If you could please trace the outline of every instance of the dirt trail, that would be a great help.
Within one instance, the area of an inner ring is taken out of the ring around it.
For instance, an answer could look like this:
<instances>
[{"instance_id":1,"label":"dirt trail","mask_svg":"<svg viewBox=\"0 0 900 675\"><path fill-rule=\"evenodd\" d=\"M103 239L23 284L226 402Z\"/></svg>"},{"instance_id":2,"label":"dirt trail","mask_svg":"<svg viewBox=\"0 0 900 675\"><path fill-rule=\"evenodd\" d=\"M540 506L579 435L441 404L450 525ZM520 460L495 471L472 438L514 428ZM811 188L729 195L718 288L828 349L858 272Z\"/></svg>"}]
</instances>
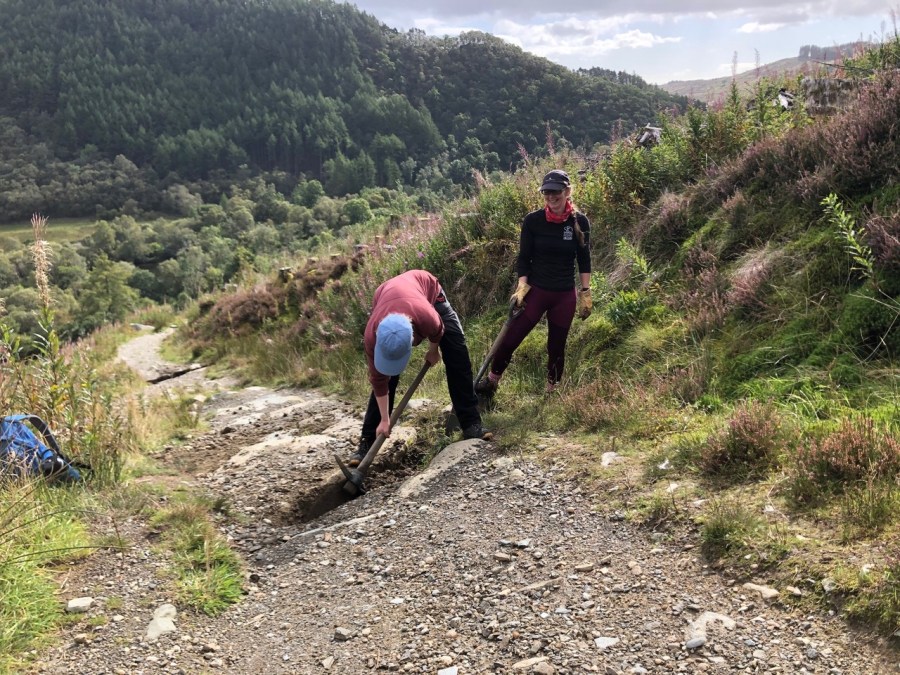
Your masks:
<instances>
[{"instance_id":1,"label":"dirt trail","mask_svg":"<svg viewBox=\"0 0 900 675\"><path fill-rule=\"evenodd\" d=\"M223 529L247 562L246 598L214 619L180 608L167 575L168 553L153 544L153 532L137 520L121 525L135 546L122 553L100 552L73 569L64 597L93 596L89 617L65 629L60 645L42 654L37 670L52 673L354 673L389 672L465 675L476 673L725 673L748 672L863 674L899 672L897 655L850 629L836 617L800 612L789 588L768 588L764 577L748 588L709 569L691 542L651 536L604 508L604 497L561 478L560 467L538 465L522 455L500 456L490 444L479 441L454 442L423 470L399 442L379 457L364 496L344 501L333 455L349 453L358 434L361 410L310 390L271 390L253 387L214 394L204 405L210 431L169 453L163 461L185 473L185 480L228 500L237 518ZM175 604L174 631L153 640L145 637L154 612L168 603ZM140 354L145 369L155 358L152 335L135 339L122 354ZM800 581L794 592L809 593L818 580ZM402 427L396 440L415 438L415 428ZM564 441L549 434L540 441L549 445Z\"/></svg>"}]
</instances>

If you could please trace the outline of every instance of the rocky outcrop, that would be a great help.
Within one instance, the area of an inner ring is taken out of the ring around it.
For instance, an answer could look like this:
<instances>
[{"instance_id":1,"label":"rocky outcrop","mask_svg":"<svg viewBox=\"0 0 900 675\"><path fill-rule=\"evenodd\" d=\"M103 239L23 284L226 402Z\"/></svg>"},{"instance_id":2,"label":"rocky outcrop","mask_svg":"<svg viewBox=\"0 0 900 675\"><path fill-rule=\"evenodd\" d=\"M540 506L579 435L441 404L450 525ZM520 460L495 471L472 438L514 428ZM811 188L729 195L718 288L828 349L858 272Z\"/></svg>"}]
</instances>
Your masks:
<instances>
[{"instance_id":1,"label":"rocky outcrop","mask_svg":"<svg viewBox=\"0 0 900 675\"><path fill-rule=\"evenodd\" d=\"M860 81L840 78L808 76L801 79L801 89L805 102L805 108L810 115L830 115L845 107L857 98Z\"/></svg>"}]
</instances>

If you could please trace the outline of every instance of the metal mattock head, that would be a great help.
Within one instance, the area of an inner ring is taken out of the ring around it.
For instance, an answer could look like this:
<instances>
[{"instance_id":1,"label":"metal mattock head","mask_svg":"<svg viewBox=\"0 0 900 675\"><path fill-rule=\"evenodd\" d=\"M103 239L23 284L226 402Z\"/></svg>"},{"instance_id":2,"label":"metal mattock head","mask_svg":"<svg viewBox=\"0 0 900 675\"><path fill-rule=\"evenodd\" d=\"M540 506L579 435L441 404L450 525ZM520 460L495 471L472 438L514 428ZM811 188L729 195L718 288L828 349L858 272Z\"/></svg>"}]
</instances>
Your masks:
<instances>
[{"instance_id":1,"label":"metal mattock head","mask_svg":"<svg viewBox=\"0 0 900 675\"><path fill-rule=\"evenodd\" d=\"M348 468L340 458L335 455L335 459L341 470L347 480L343 486L345 492L354 497L365 492L363 485L364 474L358 470Z\"/></svg>"}]
</instances>

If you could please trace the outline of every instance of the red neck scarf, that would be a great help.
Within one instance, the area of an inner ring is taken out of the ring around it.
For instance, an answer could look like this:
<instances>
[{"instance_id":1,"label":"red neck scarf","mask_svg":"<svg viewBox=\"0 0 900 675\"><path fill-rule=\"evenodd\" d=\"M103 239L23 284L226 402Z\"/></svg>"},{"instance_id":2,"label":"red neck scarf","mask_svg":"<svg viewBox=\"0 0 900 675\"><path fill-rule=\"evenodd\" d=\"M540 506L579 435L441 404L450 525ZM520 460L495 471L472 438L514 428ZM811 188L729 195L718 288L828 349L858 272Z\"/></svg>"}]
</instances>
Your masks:
<instances>
[{"instance_id":1,"label":"red neck scarf","mask_svg":"<svg viewBox=\"0 0 900 675\"><path fill-rule=\"evenodd\" d=\"M573 205L570 199L567 198L565 208L562 214L558 215L552 212L549 206L545 206L545 216L548 222L560 224L566 222L572 214L574 210Z\"/></svg>"}]
</instances>

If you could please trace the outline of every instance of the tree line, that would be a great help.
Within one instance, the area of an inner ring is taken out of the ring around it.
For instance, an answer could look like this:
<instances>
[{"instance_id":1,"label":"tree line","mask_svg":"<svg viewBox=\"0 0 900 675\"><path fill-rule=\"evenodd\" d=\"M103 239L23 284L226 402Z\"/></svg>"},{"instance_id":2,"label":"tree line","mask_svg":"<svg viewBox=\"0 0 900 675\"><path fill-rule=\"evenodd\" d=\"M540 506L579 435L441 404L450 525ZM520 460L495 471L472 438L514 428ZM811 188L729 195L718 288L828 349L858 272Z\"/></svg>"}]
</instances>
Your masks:
<instances>
[{"instance_id":1,"label":"tree line","mask_svg":"<svg viewBox=\"0 0 900 675\"><path fill-rule=\"evenodd\" d=\"M96 222L74 241L54 242L48 280L59 334L66 339L78 338L105 324L122 320L134 310L147 304L166 303L179 308L207 292L221 290L225 284L240 282L246 273L271 273L277 264L302 249L311 251L349 233L349 227L373 221L386 224L414 211L415 202L396 190L366 187L358 197L329 198L319 180L301 181L287 198L273 184L255 176L231 188L218 203L207 203L183 185L170 185L165 194L170 210L184 212L183 218L140 218L122 214ZM31 248L28 241L0 234L0 318L26 341L43 332L36 308L40 307Z\"/></svg>"},{"instance_id":2,"label":"tree line","mask_svg":"<svg viewBox=\"0 0 900 675\"><path fill-rule=\"evenodd\" d=\"M5 150L0 192L9 192L0 220L27 216L34 173L77 189L80 171L62 165L89 166L127 187L141 207L153 209L168 183L194 181L228 182L232 177L273 171L321 182L329 194L338 196L370 187L403 185L453 196L473 181L473 172L486 173L515 166L524 151L539 154L550 142L587 148L608 142L615 125L645 125L661 108L684 107L686 102L632 75L599 69L572 71L529 54L488 34L469 33L453 38L432 38L419 31L398 32L350 5L321 0L137 0L127 3L79 0L0 0L0 113L5 133L19 136L18 155ZM89 204L59 201L66 215L88 215L114 201L100 193Z\"/></svg>"}]
</instances>

